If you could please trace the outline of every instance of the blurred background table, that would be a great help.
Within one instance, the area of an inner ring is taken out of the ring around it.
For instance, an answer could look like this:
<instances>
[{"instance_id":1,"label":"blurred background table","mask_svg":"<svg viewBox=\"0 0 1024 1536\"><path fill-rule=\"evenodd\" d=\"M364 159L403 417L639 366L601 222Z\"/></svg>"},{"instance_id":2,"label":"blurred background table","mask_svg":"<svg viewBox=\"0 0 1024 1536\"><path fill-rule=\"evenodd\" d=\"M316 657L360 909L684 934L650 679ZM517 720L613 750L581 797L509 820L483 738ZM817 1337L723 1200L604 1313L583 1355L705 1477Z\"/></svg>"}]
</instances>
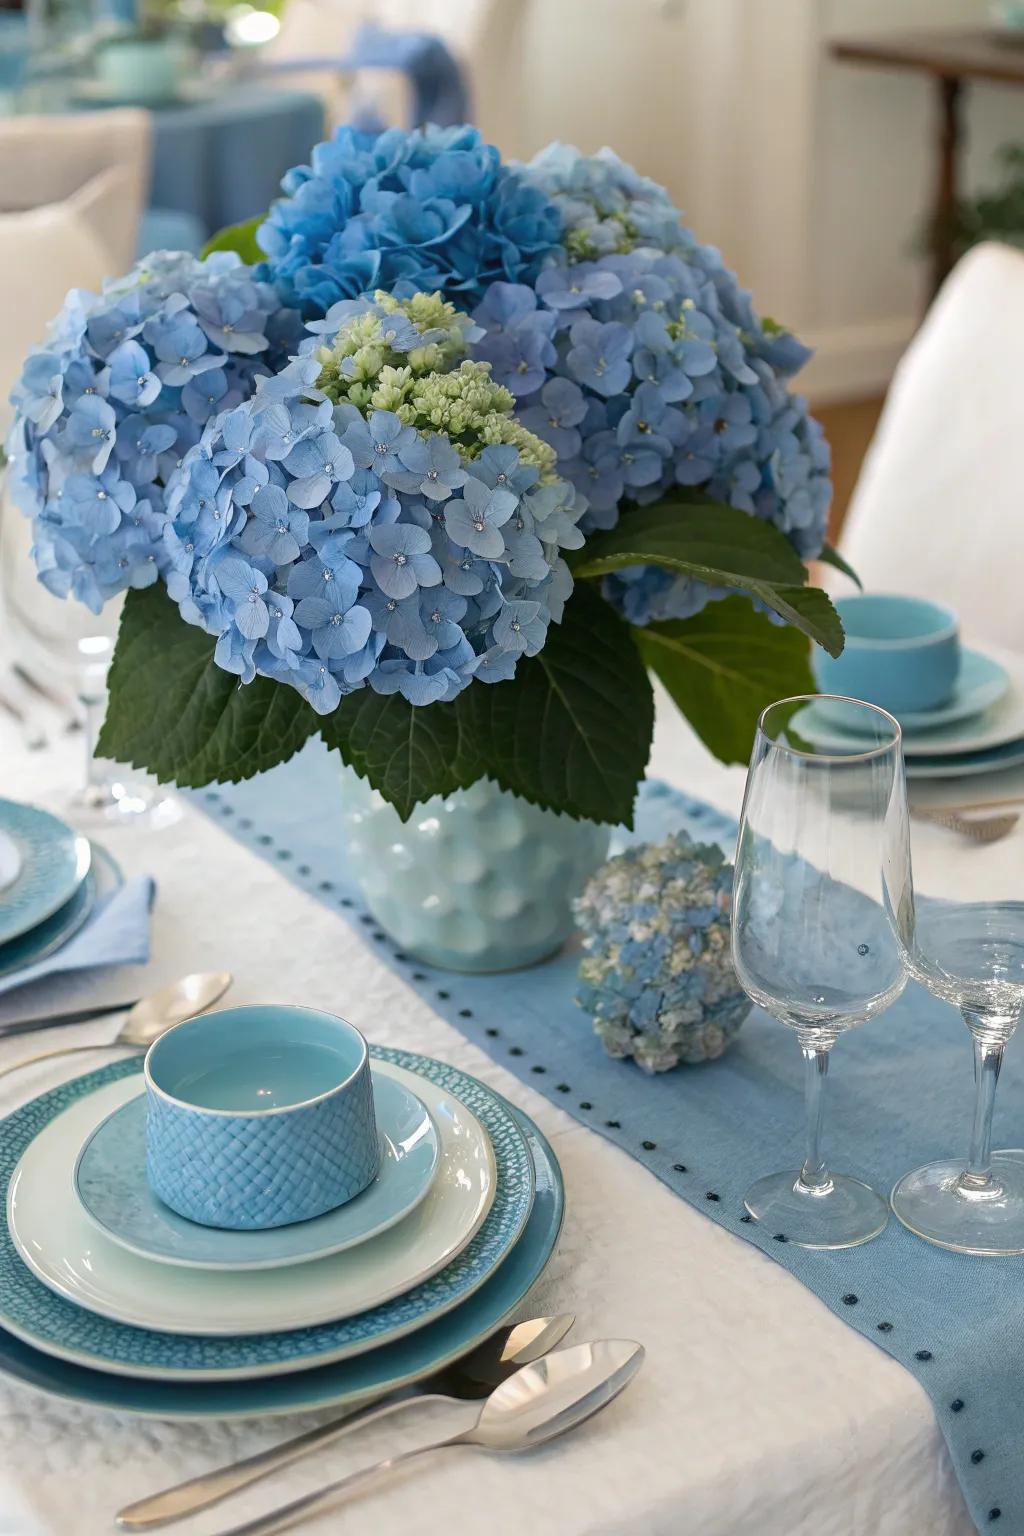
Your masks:
<instances>
[{"instance_id":1,"label":"blurred background table","mask_svg":"<svg viewBox=\"0 0 1024 1536\"><path fill-rule=\"evenodd\" d=\"M323 102L310 92L241 83L198 101L153 110L153 151L149 207L191 214L202 227L204 240L224 225L243 221L265 211L279 191L281 178L290 167L308 162L312 147L325 136Z\"/></svg>"}]
</instances>

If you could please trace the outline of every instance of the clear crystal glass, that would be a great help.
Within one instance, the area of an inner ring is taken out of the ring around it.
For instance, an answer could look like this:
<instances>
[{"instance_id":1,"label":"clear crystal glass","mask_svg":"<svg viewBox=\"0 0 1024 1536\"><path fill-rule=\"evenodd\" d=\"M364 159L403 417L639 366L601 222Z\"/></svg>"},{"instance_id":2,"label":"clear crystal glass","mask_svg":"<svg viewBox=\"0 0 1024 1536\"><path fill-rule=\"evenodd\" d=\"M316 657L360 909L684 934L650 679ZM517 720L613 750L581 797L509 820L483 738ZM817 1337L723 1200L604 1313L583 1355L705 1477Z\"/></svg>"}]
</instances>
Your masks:
<instances>
[{"instance_id":1,"label":"clear crystal glass","mask_svg":"<svg viewBox=\"0 0 1024 1536\"><path fill-rule=\"evenodd\" d=\"M885 1198L856 1177L830 1170L822 1153L823 1098L831 1051L841 1033L882 1013L902 991L907 975L895 928L897 910L911 903L908 818L900 727L886 712L858 701L843 701L858 716L858 735L873 745L848 752L819 752L803 743L790 727L792 716L811 698L795 698L772 705L760 717L748 775L735 862L732 923L733 956L740 982L752 1000L795 1031L805 1063L806 1145L803 1165L759 1179L745 1196L749 1214L789 1241L810 1248L842 1248L865 1242L882 1232L889 1216Z\"/></svg>"},{"instance_id":2,"label":"clear crystal glass","mask_svg":"<svg viewBox=\"0 0 1024 1536\"><path fill-rule=\"evenodd\" d=\"M957 1251L984 1254L1024 1254L1024 1152L992 1152L995 1093L1005 1048L1016 1029L1024 1003L1024 826L992 845L973 845L930 823L915 823L912 842L915 900L901 915L900 936L910 971L931 993L961 1010L973 1045L975 1089L967 1156L936 1161L903 1176L892 1191L892 1209L905 1226L928 1241Z\"/></svg>"},{"instance_id":3,"label":"clear crystal glass","mask_svg":"<svg viewBox=\"0 0 1024 1536\"><path fill-rule=\"evenodd\" d=\"M76 704L83 731L83 768L81 781L68 793L67 808L75 824L86 828L112 823L144 823L151 826L170 825L181 815L176 801L153 783L96 757L95 747L106 704L106 680L120 619L122 601L108 603L97 616L75 600L54 598L38 581L31 555L31 524L12 503L8 493L0 505L0 612L11 657L44 694L68 700L69 714Z\"/></svg>"}]
</instances>

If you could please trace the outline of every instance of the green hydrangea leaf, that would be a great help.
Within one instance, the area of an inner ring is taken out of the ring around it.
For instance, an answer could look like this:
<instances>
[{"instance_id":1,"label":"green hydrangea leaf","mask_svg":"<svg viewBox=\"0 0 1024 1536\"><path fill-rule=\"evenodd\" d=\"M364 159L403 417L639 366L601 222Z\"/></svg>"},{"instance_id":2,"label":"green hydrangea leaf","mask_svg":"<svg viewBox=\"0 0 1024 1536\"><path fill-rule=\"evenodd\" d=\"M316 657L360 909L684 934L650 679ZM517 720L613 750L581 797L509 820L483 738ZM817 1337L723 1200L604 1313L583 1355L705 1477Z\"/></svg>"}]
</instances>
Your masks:
<instances>
[{"instance_id":1,"label":"green hydrangea leaf","mask_svg":"<svg viewBox=\"0 0 1024 1536\"><path fill-rule=\"evenodd\" d=\"M465 786L479 776L460 738L460 720L456 704L436 704L414 708L401 694L382 696L367 688L345 698L337 710L320 721L320 734L328 746L338 749L344 762L369 781L397 811L407 821L417 803Z\"/></svg>"},{"instance_id":2,"label":"green hydrangea leaf","mask_svg":"<svg viewBox=\"0 0 1024 1536\"><path fill-rule=\"evenodd\" d=\"M562 624L550 626L545 647L535 658L520 660L514 679L494 685L474 684L458 698L462 743L470 743L484 772L503 787L534 803L581 819L632 825L635 795L648 761L653 729L653 692L628 628L594 589L579 586L566 608Z\"/></svg>"},{"instance_id":3,"label":"green hydrangea leaf","mask_svg":"<svg viewBox=\"0 0 1024 1536\"><path fill-rule=\"evenodd\" d=\"M244 262L251 265L262 261L265 254L256 242L256 231L266 219L266 214L262 214L254 218L224 227L212 236L201 251L202 259L217 251L233 251L238 253Z\"/></svg>"},{"instance_id":4,"label":"green hydrangea leaf","mask_svg":"<svg viewBox=\"0 0 1024 1536\"><path fill-rule=\"evenodd\" d=\"M858 574L833 545L827 542L823 546L817 558L822 562L830 565L847 576L855 583L859 590L863 591L863 584Z\"/></svg>"},{"instance_id":5,"label":"green hydrangea leaf","mask_svg":"<svg viewBox=\"0 0 1024 1536\"><path fill-rule=\"evenodd\" d=\"M825 592L807 585L807 569L785 537L774 527L724 503L696 494L673 494L650 506L628 510L614 530L591 537L573 563L575 576L595 578L630 566L653 564L698 578L712 585L742 590L757 598L835 656L843 650L843 633L840 620Z\"/></svg>"},{"instance_id":6,"label":"green hydrangea leaf","mask_svg":"<svg viewBox=\"0 0 1024 1536\"><path fill-rule=\"evenodd\" d=\"M156 778L186 787L247 779L290 758L318 728L318 717L296 690L262 677L245 686L214 663L214 640L205 632L184 622L161 585L127 593L109 677L109 702L97 749L100 755L155 773Z\"/></svg>"},{"instance_id":7,"label":"green hydrangea leaf","mask_svg":"<svg viewBox=\"0 0 1024 1536\"><path fill-rule=\"evenodd\" d=\"M757 718L763 709L778 699L815 691L806 638L794 628L777 625L741 597L711 603L693 619L656 623L633 632L641 655L716 758L727 763L745 763L749 760Z\"/></svg>"}]
</instances>

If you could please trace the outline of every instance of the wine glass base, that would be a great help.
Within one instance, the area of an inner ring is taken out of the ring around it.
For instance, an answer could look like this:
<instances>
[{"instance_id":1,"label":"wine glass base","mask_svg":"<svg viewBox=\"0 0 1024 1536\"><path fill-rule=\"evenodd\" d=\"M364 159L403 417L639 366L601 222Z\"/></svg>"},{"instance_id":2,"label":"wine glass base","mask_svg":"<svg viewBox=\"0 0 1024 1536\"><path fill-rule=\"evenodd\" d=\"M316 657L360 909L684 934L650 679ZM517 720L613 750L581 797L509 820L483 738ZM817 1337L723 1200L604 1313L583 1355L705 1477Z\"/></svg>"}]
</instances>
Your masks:
<instances>
[{"instance_id":1,"label":"wine glass base","mask_svg":"<svg viewBox=\"0 0 1024 1536\"><path fill-rule=\"evenodd\" d=\"M114 773L107 779L91 782L68 799L68 811L73 822L84 830L99 830L120 825L144 826L156 830L175 824L181 817L182 811L177 799L151 781L139 780Z\"/></svg>"},{"instance_id":2,"label":"wine glass base","mask_svg":"<svg viewBox=\"0 0 1024 1536\"><path fill-rule=\"evenodd\" d=\"M895 1184L890 1201L896 1217L914 1234L935 1245L959 1252L986 1255L1024 1254L1024 1152L995 1152L991 1159L992 1179L990 1186L973 1191L962 1182L966 1169L964 1160L946 1160L932 1163L907 1174Z\"/></svg>"},{"instance_id":3,"label":"wine glass base","mask_svg":"<svg viewBox=\"0 0 1024 1536\"><path fill-rule=\"evenodd\" d=\"M746 1194L744 1205L751 1216L775 1235L799 1246L816 1249L837 1249L860 1245L879 1235L887 1225L889 1213L885 1199L869 1186L849 1176L830 1173L831 1189L822 1193L812 1193L800 1181L800 1169L793 1169L764 1177L756 1182Z\"/></svg>"}]
</instances>

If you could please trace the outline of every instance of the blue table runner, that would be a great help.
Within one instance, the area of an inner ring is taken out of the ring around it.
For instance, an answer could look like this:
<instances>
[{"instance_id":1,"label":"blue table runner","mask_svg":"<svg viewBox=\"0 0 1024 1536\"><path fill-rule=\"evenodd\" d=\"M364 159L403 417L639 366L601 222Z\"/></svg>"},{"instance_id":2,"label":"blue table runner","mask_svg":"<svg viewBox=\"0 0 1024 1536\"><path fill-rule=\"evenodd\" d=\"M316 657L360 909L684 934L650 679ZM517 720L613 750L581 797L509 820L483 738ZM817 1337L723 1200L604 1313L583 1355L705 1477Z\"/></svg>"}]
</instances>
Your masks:
<instances>
[{"instance_id":1,"label":"blue table runner","mask_svg":"<svg viewBox=\"0 0 1024 1536\"><path fill-rule=\"evenodd\" d=\"M718 1061L649 1078L631 1063L609 1059L573 999L578 956L569 950L542 966L496 978L438 971L403 954L363 908L347 864L339 805L338 760L314 744L289 763L245 784L197 792L194 799L238 838L281 869L292 881L367 930L385 963L400 973L447 1021L548 1099L628 1152L689 1203L790 1270L834 1312L913 1372L931 1398L968 1506L978 1530L1024 1534L1024 1259L971 1257L936 1249L907 1233L893 1217L883 1236L861 1247L830 1253L799 1249L745 1217L742 1195L757 1176L799 1163L802 1153L803 1081L801 1056L792 1032L755 1009L730 1051ZM840 1040L830 1075L825 1146L831 1163L886 1192L906 1170L966 1148L972 1096L970 1039L958 1013L912 983L890 1011ZM677 826L732 851L736 823L706 805L654 782L641 793L636 837L657 840ZM1024 1145L1024 1066L1020 1047L1010 1047L999 1087L995 1145Z\"/></svg>"}]
</instances>

